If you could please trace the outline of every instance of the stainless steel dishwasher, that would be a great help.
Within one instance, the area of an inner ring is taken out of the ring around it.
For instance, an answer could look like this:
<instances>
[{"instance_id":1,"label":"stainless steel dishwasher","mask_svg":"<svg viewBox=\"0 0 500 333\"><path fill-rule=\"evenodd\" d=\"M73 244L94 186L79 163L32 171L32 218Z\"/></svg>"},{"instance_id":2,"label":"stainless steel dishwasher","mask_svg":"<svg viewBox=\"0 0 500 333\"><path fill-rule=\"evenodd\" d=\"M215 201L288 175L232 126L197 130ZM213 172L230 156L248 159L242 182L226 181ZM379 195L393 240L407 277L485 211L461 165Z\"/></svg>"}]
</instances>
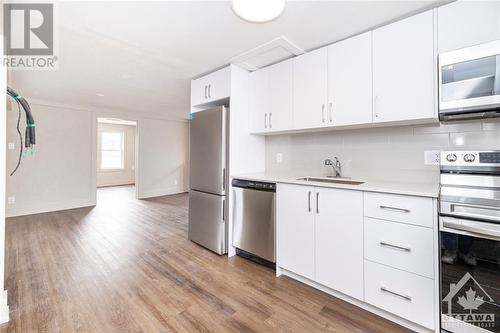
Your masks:
<instances>
[{"instance_id":1,"label":"stainless steel dishwasher","mask_svg":"<svg viewBox=\"0 0 500 333\"><path fill-rule=\"evenodd\" d=\"M232 182L232 190L234 194L233 209L233 246L240 250L245 254L256 256L270 262L275 263L275 200L276 184L245 180L234 179Z\"/></svg>"}]
</instances>

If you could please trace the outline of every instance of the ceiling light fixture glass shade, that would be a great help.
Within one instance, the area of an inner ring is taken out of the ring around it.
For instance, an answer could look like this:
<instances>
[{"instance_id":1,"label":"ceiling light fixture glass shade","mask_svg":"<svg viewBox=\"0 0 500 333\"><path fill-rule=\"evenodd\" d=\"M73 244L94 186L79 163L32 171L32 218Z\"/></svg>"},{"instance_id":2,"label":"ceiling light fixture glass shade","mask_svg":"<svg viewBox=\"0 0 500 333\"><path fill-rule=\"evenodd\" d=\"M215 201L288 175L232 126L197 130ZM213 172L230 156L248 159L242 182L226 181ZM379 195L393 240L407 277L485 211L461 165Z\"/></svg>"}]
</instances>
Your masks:
<instances>
[{"instance_id":1,"label":"ceiling light fixture glass shade","mask_svg":"<svg viewBox=\"0 0 500 333\"><path fill-rule=\"evenodd\" d=\"M279 17L283 13L286 4L286 0L232 0L232 6L233 10L238 16L244 20L251 22L258 23L262 23L271 21Z\"/></svg>"}]
</instances>

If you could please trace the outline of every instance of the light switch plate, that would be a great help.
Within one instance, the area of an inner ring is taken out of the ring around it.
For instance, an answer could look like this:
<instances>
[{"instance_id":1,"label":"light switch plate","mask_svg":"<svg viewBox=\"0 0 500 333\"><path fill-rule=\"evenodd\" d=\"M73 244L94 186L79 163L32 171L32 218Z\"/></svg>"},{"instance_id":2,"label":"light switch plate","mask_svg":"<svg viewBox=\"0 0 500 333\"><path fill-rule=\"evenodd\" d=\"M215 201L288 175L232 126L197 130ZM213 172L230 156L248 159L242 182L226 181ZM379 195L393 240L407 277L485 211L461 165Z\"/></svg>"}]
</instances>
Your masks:
<instances>
[{"instance_id":1,"label":"light switch plate","mask_svg":"<svg viewBox=\"0 0 500 333\"><path fill-rule=\"evenodd\" d=\"M424 151L424 165L439 165L440 163L440 151L432 150L428 151Z\"/></svg>"},{"instance_id":2,"label":"light switch plate","mask_svg":"<svg viewBox=\"0 0 500 333\"><path fill-rule=\"evenodd\" d=\"M8 149L10 150L14 150L15 148L15 143L13 142L9 142L8 145Z\"/></svg>"},{"instance_id":3,"label":"light switch plate","mask_svg":"<svg viewBox=\"0 0 500 333\"><path fill-rule=\"evenodd\" d=\"M9 196L8 199L8 204L10 205L15 204L15 197L13 196Z\"/></svg>"}]
</instances>

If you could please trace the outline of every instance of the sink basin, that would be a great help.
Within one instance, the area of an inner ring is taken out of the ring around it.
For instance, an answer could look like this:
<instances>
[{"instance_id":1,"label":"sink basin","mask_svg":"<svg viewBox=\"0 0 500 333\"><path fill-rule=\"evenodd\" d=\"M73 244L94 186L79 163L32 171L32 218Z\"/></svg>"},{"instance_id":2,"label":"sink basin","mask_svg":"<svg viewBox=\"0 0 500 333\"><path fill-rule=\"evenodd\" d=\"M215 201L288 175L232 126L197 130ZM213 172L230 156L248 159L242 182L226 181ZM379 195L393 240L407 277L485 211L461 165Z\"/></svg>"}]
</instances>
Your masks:
<instances>
[{"instance_id":1,"label":"sink basin","mask_svg":"<svg viewBox=\"0 0 500 333\"><path fill-rule=\"evenodd\" d=\"M364 183L364 182L348 180L349 179L344 179L324 178L309 177L305 177L303 178L299 178L296 180L300 180L308 182L316 182L331 183L336 184L355 185L359 185Z\"/></svg>"}]
</instances>

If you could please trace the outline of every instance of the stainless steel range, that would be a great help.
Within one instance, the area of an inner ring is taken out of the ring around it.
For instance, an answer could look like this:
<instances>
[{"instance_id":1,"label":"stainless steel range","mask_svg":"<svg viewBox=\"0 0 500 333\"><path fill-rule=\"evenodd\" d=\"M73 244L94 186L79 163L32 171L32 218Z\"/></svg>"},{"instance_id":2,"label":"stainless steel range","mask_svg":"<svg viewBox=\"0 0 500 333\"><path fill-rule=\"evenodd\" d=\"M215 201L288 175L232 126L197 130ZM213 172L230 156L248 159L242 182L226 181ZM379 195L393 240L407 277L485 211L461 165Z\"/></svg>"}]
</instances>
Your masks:
<instances>
[{"instance_id":1,"label":"stainless steel range","mask_svg":"<svg viewBox=\"0 0 500 333\"><path fill-rule=\"evenodd\" d=\"M441 185L440 208L441 280L441 323L444 330L452 332L500 332L500 151L446 151L441 153Z\"/></svg>"}]
</instances>

